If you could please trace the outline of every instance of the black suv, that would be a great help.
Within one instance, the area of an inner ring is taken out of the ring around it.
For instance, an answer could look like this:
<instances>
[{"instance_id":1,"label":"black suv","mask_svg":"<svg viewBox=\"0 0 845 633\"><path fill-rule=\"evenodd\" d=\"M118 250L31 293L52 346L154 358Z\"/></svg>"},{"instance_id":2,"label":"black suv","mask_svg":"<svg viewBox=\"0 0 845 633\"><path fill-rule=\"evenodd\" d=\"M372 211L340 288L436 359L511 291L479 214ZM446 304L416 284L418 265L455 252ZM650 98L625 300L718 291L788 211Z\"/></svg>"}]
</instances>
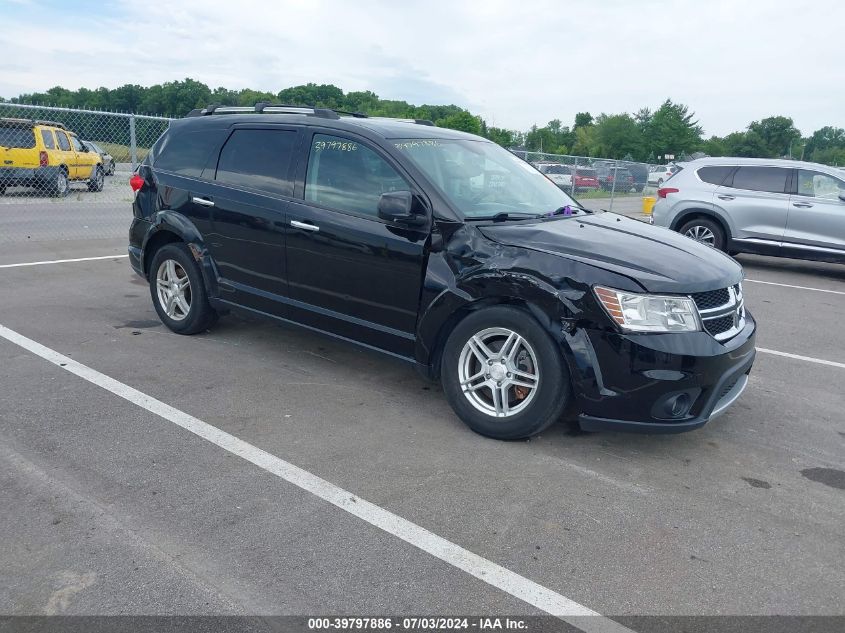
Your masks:
<instances>
[{"instance_id":1,"label":"black suv","mask_svg":"<svg viewBox=\"0 0 845 633\"><path fill-rule=\"evenodd\" d=\"M476 432L503 439L528 437L556 421L570 404L583 428L675 432L698 428L735 401L745 387L754 356L755 323L743 307L740 266L728 256L671 231L613 214L588 212L526 162L487 140L424 122L348 116L329 110L260 104L254 108L208 107L172 124L130 180L135 193L129 250L132 267L149 281L152 299L162 321L176 333L191 334L208 329L221 313L236 308L301 325L412 362L431 379L440 379L454 411Z\"/></svg>"}]
</instances>

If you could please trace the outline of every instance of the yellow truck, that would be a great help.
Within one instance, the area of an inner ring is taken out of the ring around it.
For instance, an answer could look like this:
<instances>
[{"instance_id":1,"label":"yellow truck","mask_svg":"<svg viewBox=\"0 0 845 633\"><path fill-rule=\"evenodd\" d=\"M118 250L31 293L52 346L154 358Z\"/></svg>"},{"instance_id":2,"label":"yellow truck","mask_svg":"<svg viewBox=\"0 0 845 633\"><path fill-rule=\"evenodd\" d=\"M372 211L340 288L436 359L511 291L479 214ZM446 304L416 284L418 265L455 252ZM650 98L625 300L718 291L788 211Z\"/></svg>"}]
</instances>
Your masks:
<instances>
[{"instance_id":1,"label":"yellow truck","mask_svg":"<svg viewBox=\"0 0 845 633\"><path fill-rule=\"evenodd\" d=\"M68 195L70 181L85 181L90 192L102 192L105 173L101 156L85 147L75 134L60 123L39 120L0 118L0 195L4 194L7 187L14 186L31 187L52 196L61 197Z\"/></svg>"}]
</instances>

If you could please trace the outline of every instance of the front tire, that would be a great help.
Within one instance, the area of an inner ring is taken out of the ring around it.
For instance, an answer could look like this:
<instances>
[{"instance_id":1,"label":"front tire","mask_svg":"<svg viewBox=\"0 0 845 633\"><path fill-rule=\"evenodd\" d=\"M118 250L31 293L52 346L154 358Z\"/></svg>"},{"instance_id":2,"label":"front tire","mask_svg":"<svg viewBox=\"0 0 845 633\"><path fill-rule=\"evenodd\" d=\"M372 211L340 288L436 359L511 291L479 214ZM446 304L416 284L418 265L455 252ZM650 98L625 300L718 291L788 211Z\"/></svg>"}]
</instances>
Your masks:
<instances>
[{"instance_id":1,"label":"front tire","mask_svg":"<svg viewBox=\"0 0 845 633\"><path fill-rule=\"evenodd\" d=\"M150 291L154 306L162 322L175 333L187 335L194 334L206 330L216 322L218 315L209 303L201 271L187 246L182 243L171 243L165 245L155 253L150 268L149 277Z\"/></svg>"},{"instance_id":2,"label":"front tire","mask_svg":"<svg viewBox=\"0 0 845 633\"><path fill-rule=\"evenodd\" d=\"M556 343L528 313L512 306L497 306L473 312L458 324L447 339L441 363L441 378L444 391L454 411L474 432L496 439L513 440L536 435L559 419L570 398L569 376Z\"/></svg>"},{"instance_id":3,"label":"front tire","mask_svg":"<svg viewBox=\"0 0 845 633\"><path fill-rule=\"evenodd\" d=\"M697 241L722 251L726 251L726 236L724 231L720 225L715 221L708 218L700 217L686 222L679 230L680 233Z\"/></svg>"},{"instance_id":4,"label":"front tire","mask_svg":"<svg viewBox=\"0 0 845 633\"><path fill-rule=\"evenodd\" d=\"M96 166L93 171L92 176L88 183L88 190L92 192L102 192L104 185L104 174L102 169L100 166Z\"/></svg>"}]
</instances>

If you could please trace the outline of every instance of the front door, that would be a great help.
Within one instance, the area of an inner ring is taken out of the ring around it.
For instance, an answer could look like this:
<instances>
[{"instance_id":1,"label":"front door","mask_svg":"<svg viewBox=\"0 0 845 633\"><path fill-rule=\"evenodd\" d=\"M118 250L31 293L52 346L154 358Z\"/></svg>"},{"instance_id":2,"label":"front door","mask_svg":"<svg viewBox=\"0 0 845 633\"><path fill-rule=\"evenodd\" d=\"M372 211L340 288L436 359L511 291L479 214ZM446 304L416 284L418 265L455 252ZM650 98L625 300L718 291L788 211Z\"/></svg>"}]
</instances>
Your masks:
<instances>
[{"instance_id":1,"label":"front door","mask_svg":"<svg viewBox=\"0 0 845 633\"><path fill-rule=\"evenodd\" d=\"M309 143L309 153L304 178L304 199L290 204L287 231L287 257L292 319L406 357L412 356L428 230L389 224L376 216L380 194L391 191L417 191L392 160L359 139L314 132Z\"/></svg>"},{"instance_id":2,"label":"front door","mask_svg":"<svg viewBox=\"0 0 845 633\"><path fill-rule=\"evenodd\" d=\"M70 139L75 157L77 172L75 178L82 180L88 180L92 177L94 167L98 162L99 157L96 153L88 151L74 134L69 134Z\"/></svg>"},{"instance_id":3,"label":"front door","mask_svg":"<svg viewBox=\"0 0 845 633\"><path fill-rule=\"evenodd\" d=\"M839 197L845 194L845 180L818 171L798 169L796 193L791 196L787 227L783 242L784 254L788 255L790 250L806 247L811 249L818 248L839 250L845 256L845 202Z\"/></svg>"}]
</instances>

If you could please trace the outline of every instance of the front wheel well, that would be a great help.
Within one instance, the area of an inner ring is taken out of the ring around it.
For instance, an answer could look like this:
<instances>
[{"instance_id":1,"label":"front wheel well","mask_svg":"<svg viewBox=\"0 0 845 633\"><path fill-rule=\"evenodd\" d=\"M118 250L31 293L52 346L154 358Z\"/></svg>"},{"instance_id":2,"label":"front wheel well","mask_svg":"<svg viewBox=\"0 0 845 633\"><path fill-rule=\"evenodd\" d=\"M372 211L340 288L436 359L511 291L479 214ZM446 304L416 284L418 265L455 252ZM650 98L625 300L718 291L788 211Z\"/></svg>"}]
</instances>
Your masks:
<instances>
[{"instance_id":1,"label":"front wheel well","mask_svg":"<svg viewBox=\"0 0 845 633\"><path fill-rule=\"evenodd\" d=\"M527 302L516 298L503 296L486 297L465 305L459 308L449 315L439 329L429 357L428 367L429 377L433 380L440 380L440 364L447 339L456 326L469 315L479 310L494 306L508 305L522 309L529 315L533 313Z\"/></svg>"}]
</instances>

